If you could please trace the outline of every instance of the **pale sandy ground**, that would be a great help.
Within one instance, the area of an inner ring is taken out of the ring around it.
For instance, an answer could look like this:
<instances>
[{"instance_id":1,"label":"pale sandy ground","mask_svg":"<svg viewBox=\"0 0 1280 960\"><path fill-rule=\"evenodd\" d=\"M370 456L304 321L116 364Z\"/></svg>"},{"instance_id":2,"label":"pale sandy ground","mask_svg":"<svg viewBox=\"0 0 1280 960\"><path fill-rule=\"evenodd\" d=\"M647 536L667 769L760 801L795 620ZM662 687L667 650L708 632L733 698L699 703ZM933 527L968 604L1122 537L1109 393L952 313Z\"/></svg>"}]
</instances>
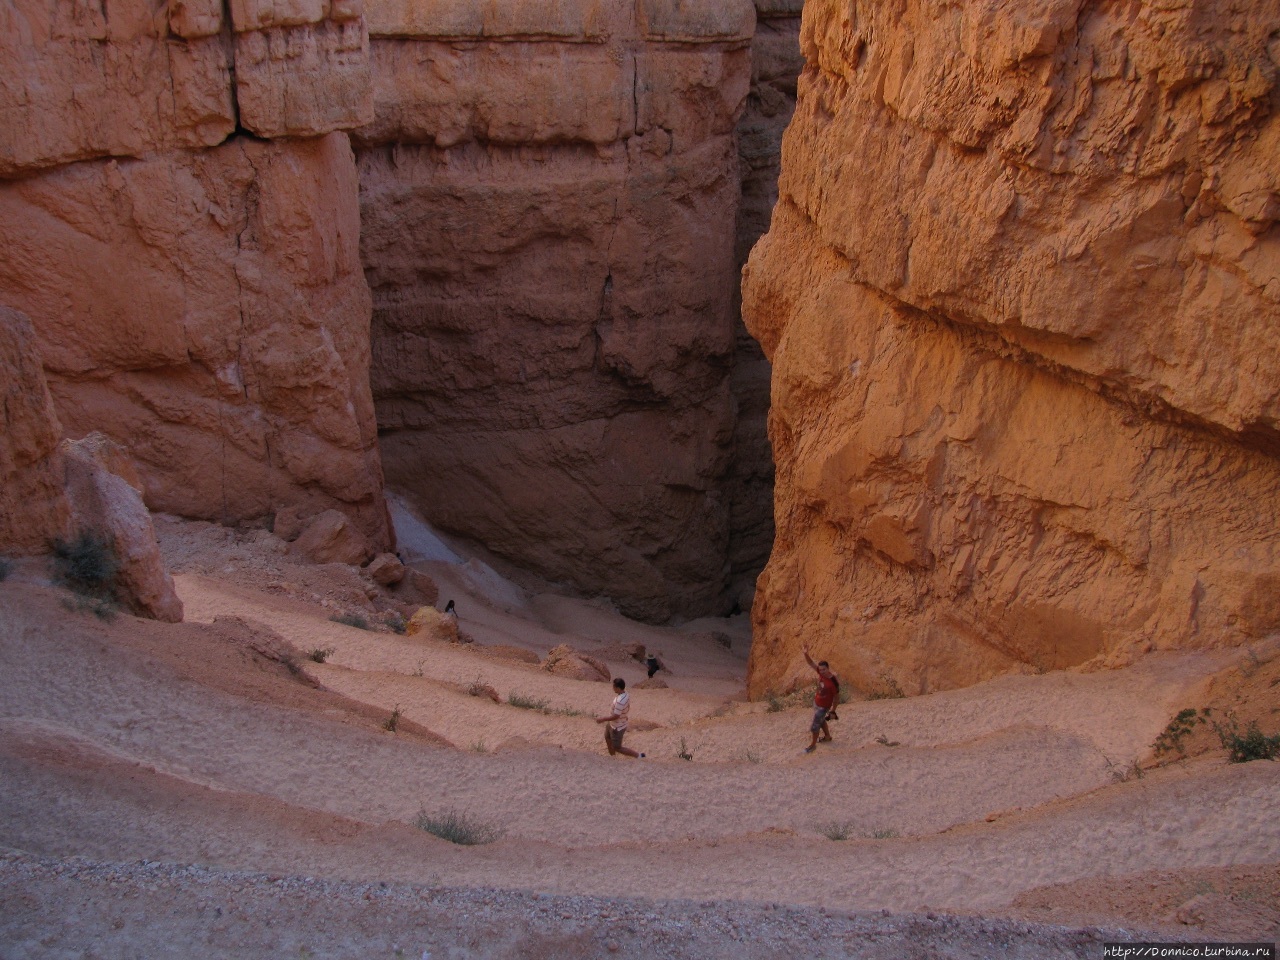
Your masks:
<instances>
[{"instance_id":1,"label":"pale sandy ground","mask_svg":"<svg viewBox=\"0 0 1280 960\"><path fill-rule=\"evenodd\" d=\"M351 568L297 566L271 535L172 522L159 525L189 621L178 627L66 609L66 595L15 577L0 586L0 958L86 956L542 957L641 956L1100 956L1103 938L1275 939L1280 929L1280 765L1227 765L1220 753L1132 776L1172 714L1193 702L1205 679L1249 652L1152 656L1127 670L1017 677L921 698L847 703L834 727L836 741L805 757L807 707L771 711L742 697L749 634L743 618L663 629L629 623L601 605L513 586L482 565L424 562L475 643L458 645L356 629L328 619L384 603ZM645 677L622 644L638 641L663 652L668 690L635 690L629 744L649 755L641 762L606 756L593 716L609 706L608 684L558 678L500 647L543 653L562 642L603 659L632 685ZM501 829L496 843L459 848L410 826L418 813L452 809ZM474 680L549 704L545 713L467 695ZM302 683L272 657L292 646L320 690ZM304 658L314 648L334 649L323 665ZM402 723L395 734L380 727L397 707Z\"/></svg>"}]
</instances>

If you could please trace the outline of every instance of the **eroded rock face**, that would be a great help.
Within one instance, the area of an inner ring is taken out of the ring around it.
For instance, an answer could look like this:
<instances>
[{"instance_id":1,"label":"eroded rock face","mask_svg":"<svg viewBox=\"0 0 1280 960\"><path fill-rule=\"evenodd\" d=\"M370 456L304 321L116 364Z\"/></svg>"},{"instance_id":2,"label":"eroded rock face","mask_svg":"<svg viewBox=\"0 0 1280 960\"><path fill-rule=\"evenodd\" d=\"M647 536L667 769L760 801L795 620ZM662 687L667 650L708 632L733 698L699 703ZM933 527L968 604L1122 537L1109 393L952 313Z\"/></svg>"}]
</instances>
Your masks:
<instances>
[{"instance_id":1,"label":"eroded rock face","mask_svg":"<svg viewBox=\"0 0 1280 960\"><path fill-rule=\"evenodd\" d=\"M11 554L45 553L51 541L67 535L69 515L63 492L63 469L58 449L62 431L45 380L40 355L29 318L14 310L0 306L0 407L3 417L0 433L0 552Z\"/></svg>"},{"instance_id":2,"label":"eroded rock face","mask_svg":"<svg viewBox=\"0 0 1280 960\"><path fill-rule=\"evenodd\" d=\"M129 447L142 473L150 508L185 516L232 522L267 516L289 502L316 513L336 503L377 540L387 537L373 411L367 382L369 297L357 256L359 228L354 164L345 134L279 143L240 139L201 153L164 154L138 161L90 161L0 186L0 245L19 254L0 261L0 291L32 317L63 427L73 437L98 429Z\"/></svg>"},{"instance_id":3,"label":"eroded rock face","mask_svg":"<svg viewBox=\"0 0 1280 960\"><path fill-rule=\"evenodd\" d=\"M1061 1L1022 10L969 1L948 6L810 0L805 9L799 108L784 143L784 174L770 232L753 253L744 285L745 318L775 364L770 431L778 464L777 541L754 607L753 694L784 687L802 674L801 645L808 641L849 682L870 690L888 676L909 693L974 682L1004 672L1123 661L1142 649L1240 644L1280 629L1280 432L1280 231L1280 116L1276 89L1280 3L1242 9L1220 1L1098 6Z\"/></svg>"},{"instance_id":4,"label":"eroded rock face","mask_svg":"<svg viewBox=\"0 0 1280 960\"><path fill-rule=\"evenodd\" d=\"M293 544L291 551L316 563L336 563L359 565L368 560L372 552L367 540L339 510L326 510L311 520Z\"/></svg>"},{"instance_id":5,"label":"eroded rock face","mask_svg":"<svg viewBox=\"0 0 1280 960\"><path fill-rule=\"evenodd\" d=\"M768 213L771 156L792 101L787 48L794 48L798 0L501 1L307 0L13 0L0 14L0 240L0 297L32 315L63 428L73 437L99 428L131 448L151 508L226 522L311 518L332 508L351 516L378 550L390 546L367 382L369 298L350 251L359 231L345 130L358 129L368 277L376 286L379 407L395 477L437 521L555 578L616 597L629 612L652 618L726 610L744 601L771 534L767 493L772 477L762 430L766 365L737 326L737 268ZM745 177L751 211L737 216Z\"/></svg>"},{"instance_id":6,"label":"eroded rock face","mask_svg":"<svg viewBox=\"0 0 1280 960\"><path fill-rule=\"evenodd\" d=\"M73 526L77 534L90 533L107 545L119 566L115 577L119 600L138 615L168 622L182 622L184 613L183 605L161 557L150 515L142 499L141 492L125 478L131 472L127 455L102 434L94 433L78 441L64 441L61 450L65 471L67 500L71 510Z\"/></svg>"},{"instance_id":7,"label":"eroded rock face","mask_svg":"<svg viewBox=\"0 0 1280 960\"><path fill-rule=\"evenodd\" d=\"M158 6L149 0L17 0L0 11L0 214L0 300L31 316L62 426L73 437L98 429L128 446L136 458L150 508L229 522L264 518L290 505L306 517L337 506L382 547L389 543L367 370L370 300L358 258L359 216L354 161L343 130L372 118L367 29L357 0L179 0ZM271 141L232 135L238 122L245 131Z\"/></svg>"},{"instance_id":8,"label":"eroded rock face","mask_svg":"<svg viewBox=\"0 0 1280 960\"><path fill-rule=\"evenodd\" d=\"M734 129L750 82L751 3L685 4L647 0L634 6L581 1L561 4L370 4L376 117L357 134L364 228L362 253L374 299L374 388L388 479L417 501L433 521L550 576L615 598L627 612L654 619L723 609L729 580L729 503L719 486L729 463L735 406L728 377L733 352L734 227L740 179Z\"/></svg>"},{"instance_id":9,"label":"eroded rock face","mask_svg":"<svg viewBox=\"0 0 1280 960\"><path fill-rule=\"evenodd\" d=\"M259 137L314 136L368 122L372 114L367 32L359 0L232 0L224 9L224 0L175 0L159 5L151 0L11 0L0 11L0 177L12 177L74 161L107 156L134 156L177 148L199 149L220 144L239 126Z\"/></svg>"}]
</instances>

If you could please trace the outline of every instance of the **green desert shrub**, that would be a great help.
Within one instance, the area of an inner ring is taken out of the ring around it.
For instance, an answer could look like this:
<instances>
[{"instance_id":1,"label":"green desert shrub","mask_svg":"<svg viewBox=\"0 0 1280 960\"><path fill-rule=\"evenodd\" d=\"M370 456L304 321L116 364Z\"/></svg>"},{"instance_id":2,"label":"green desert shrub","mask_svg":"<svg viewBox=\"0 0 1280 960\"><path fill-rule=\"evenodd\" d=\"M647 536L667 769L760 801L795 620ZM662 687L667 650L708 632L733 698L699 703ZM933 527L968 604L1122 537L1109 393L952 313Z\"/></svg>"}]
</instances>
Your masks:
<instances>
[{"instance_id":1,"label":"green desert shrub","mask_svg":"<svg viewBox=\"0 0 1280 960\"><path fill-rule=\"evenodd\" d=\"M538 711L546 711L549 704L548 700L513 692L508 695L507 702L508 704L516 707Z\"/></svg>"},{"instance_id":2,"label":"green desert shrub","mask_svg":"<svg viewBox=\"0 0 1280 960\"><path fill-rule=\"evenodd\" d=\"M833 822L817 825L818 832L830 840L835 841L845 841L853 834L853 826L851 822L845 821L833 821Z\"/></svg>"},{"instance_id":3,"label":"green desert shrub","mask_svg":"<svg viewBox=\"0 0 1280 960\"><path fill-rule=\"evenodd\" d=\"M330 616L330 621L338 623L363 630L369 630L370 626L368 620L360 614L348 613Z\"/></svg>"},{"instance_id":4,"label":"green desert shrub","mask_svg":"<svg viewBox=\"0 0 1280 960\"><path fill-rule=\"evenodd\" d=\"M393 733L397 732L398 724L402 716L402 712L400 706L396 705L388 719L383 722L383 729Z\"/></svg>"},{"instance_id":5,"label":"green desert shrub","mask_svg":"<svg viewBox=\"0 0 1280 960\"><path fill-rule=\"evenodd\" d=\"M1153 753L1158 758L1175 752L1180 758L1186 757L1185 740L1194 730L1196 726L1205 722L1205 718L1193 708L1187 708L1178 712L1152 744Z\"/></svg>"},{"instance_id":6,"label":"green desert shrub","mask_svg":"<svg viewBox=\"0 0 1280 960\"><path fill-rule=\"evenodd\" d=\"M880 686L868 694L867 700L902 699L906 695L894 677L887 672L882 672L879 676Z\"/></svg>"},{"instance_id":7,"label":"green desert shrub","mask_svg":"<svg viewBox=\"0 0 1280 960\"><path fill-rule=\"evenodd\" d=\"M767 712L774 713L805 704L811 704L818 688L816 684L811 684L795 690L787 694L779 694L773 691L768 692L766 697L769 703Z\"/></svg>"},{"instance_id":8,"label":"green desert shrub","mask_svg":"<svg viewBox=\"0 0 1280 960\"><path fill-rule=\"evenodd\" d=\"M452 843L462 845L481 845L496 841L501 835L501 831L495 827L451 808L442 813L431 815L424 810L420 812L415 821L415 826L424 831Z\"/></svg>"},{"instance_id":9,"label":"green desert shrub","mask_svg":"<svg viewBox=\"0 0 1280 960\"><path fill-rule=\"evenodd\" d=\"M1280 754L1280 735L1268 736L1263 733L1257 721L1251 721L1242 734L1235 717L1229 715L1222 723L1214 722L1213 726L1219 737L1223 747L1229 751L1229 761L1233 763L1242 763L1257 760L1275 760Z\"/></svg>"},{"instance_id":10,"label":"green desert shrub","mask_svg":"<svg viewBox=\"0 0 1280 960\"><path fill-rule=\"evenodd\" d=\"M55 581L80 595L106 602L115 602L118 596L120 564L113 547L106 539L89 532L82 532L70 541L59 539L52 544Z\"/></svg>"}]
</instances>

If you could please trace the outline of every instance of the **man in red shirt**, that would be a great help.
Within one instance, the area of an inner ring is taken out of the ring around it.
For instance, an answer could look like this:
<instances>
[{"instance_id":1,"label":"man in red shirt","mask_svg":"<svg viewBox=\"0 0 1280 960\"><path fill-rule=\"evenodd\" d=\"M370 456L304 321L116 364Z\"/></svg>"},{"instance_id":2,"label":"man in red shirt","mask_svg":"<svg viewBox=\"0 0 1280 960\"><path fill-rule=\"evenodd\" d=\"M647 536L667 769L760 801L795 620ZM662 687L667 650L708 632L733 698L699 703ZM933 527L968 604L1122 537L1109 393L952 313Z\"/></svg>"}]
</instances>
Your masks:
<instances>
[{"instance_id":1,"label":"man in red shirt","mask_svg":"<svg viewBox=\"0 0 1280 960\"><path fill-rule=\"evenodd\" d=\"M807 645L803 649L806 663L818 673L818 686L815 698L815 706L811 728L811 742L804 752L811 753L816 749L821 731L821 742L828 742L832 740L827 722L828 716L834 713L839 698L839 683L826 661L815 662L811 657Z\"/></svg>"}]
</instances>

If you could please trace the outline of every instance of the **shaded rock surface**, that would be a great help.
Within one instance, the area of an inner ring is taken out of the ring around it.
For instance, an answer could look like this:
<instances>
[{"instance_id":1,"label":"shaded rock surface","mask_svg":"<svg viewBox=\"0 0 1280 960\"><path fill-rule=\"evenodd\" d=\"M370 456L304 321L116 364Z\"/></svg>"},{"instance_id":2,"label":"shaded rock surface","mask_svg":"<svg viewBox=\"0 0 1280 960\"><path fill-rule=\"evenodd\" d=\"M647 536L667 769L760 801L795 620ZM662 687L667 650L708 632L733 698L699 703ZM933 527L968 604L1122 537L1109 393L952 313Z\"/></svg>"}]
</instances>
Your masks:
<instances>
[{"instance_id":1,"label":"shaded rock surface","mask_svg":"<svg viewBox=\"0 0 1280 960\"><path fill-rule=\"evenodd\" d=\"M368 541L343 513L335 510L328 510L313 518L294 542L292 550L316 563L342 563L352 565L359 565L365 562L372 552Z\"/></svg>"},{"instance_id":2,"label":"shaded rock surface","mask_svg":"<svg viewBox=\"0 0 1280 960\"><path fill-rule=\"evenodd\" d=\"M12 554L44 553L53 539L65 536L70 516L63 494L64 477L58 447L62 430L45 380L40 355L29 318L19 312L0 306L0 398L4 426L0 433L0 551Z\"/></svg>"},{"instance_id":3,"label":"shaded rock surface","mask_svg":"<svg viewBox=\"0 0 1280 960\"><path fill-rule=\"evenodd\" d=\"M391 586L400 582L404 579L406 572L404 566L394 554L380 554L369 563L367 571L374 581L384 586Z\"/></svg>"},{"instance_id":4,"label":"shaded rock surface","mask_svg":"<svg viewBox=\"0 0 1280 960\"><path fill-rule=\"evenodd\" d=\"M881 5L810 0L805 8L799 105L784 142L783 178L770 232L752 254L744 285L745 317L774 363L770 432L778 465L777 540L756 601L750 689L758 695L802 678L801 644L808 639L846 681L868 690L888 676L909 693L975 682L995 674L1124 661L1142 649L1241 644L1280 628L1280 545L1276 512L1280 487L1280 356L1274 335L1280 316L1280 115L1275 111L1280 3L1090 6L1073 1L998 13L982 3Z\"/></svg>"},{"instance_id":5,"label":"shaded rock surface","mask_svg":"<svg viewBox=\"0 0 1280 960\"><path fill-rule=\"evenodd\" d=\"M374 299L373 382L387 476L438 524L551 577L615 599L624 611L650 619L727 610L763 561L769 535L768 456L763 427L764 392L758 373L741 392L734 380L737 268L735 246L745 149L763 179L787 110L770 85L780 55L752 53L757 18L750 2L677 4L649 0L633 4L369 4L375 119L355 132L363 214L362 254ZM740 148L739 120L755 71L771 92L759 95L750 148ZM755 440L736 438L740 422ZM758 211L744 230L760 229Z\"/></svg>"},{"instance_id":6,"label":"shaded rock surface","mask_svg":"<svg viewBox=\"0 0 1280 960\"><path fill-rule=\"evenodd\" d=\"M804 0L757 0L757 24L752 40L751 88L737 130L741 191L736 223L735 262L739 274L755 242L766 232L776 200L783 133L794 111L797 79L804 62L799 49L800 15ZM767 561L774 537L773 508L774 466L767 428L771 368L759 344L741 321L740 286L734 285L734 350L730 384L736 410L732 442L732 456L723 484L729 511L730 600L741 610L751 609L757 577Z\"/></svg>"}]
</instances>

